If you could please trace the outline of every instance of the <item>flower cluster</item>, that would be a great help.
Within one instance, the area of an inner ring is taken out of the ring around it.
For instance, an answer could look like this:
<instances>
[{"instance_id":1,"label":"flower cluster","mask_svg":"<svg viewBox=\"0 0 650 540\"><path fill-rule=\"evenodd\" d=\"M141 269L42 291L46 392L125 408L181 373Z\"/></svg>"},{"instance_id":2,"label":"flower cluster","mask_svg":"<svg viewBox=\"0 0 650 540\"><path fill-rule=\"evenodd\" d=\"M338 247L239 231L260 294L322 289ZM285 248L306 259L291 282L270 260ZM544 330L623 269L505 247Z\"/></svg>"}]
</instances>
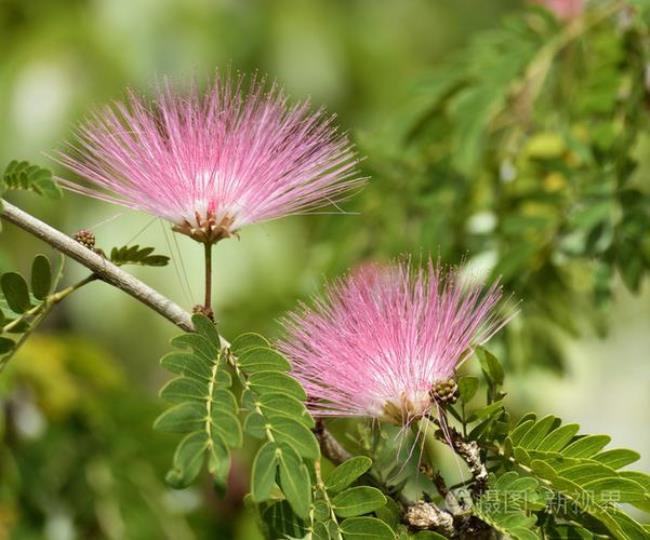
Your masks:
<instances>
[{"instance_id":1,"label":"flower cluster","mask_svg":"<svg viewBox=\"0 0 650 540\"><path fill-rule=\"evenodd\" d=\"M245 81L241 76L233 82L218 75L210 89L202 94L194 84L187 96L178 93L167 83L161 84L152 103L131 93L126 103L118 103L95 114L78 132L78 143L59 155L60 162L90 182L63 181L67 188L96 198L144 211L172 222L175 230L204 243L212 243L235 234L245 225L306 211L334 202L362 183L355 173L356 156L346 136L337 132L331 118L322 111L312 112L307 102L292 105L275 85L266 93L263 81L252 81L247 91L243 88Z\"/></svg>"},{"instance_id":2,"label":"flower cluster","mask_svg":"<svg viewBox=\"0 0 650 540\"><path fill-rule=\"evenodd\" d=\"M464 283L458 271L445 270L429 260L426 266L418 267L406 260L390 266L367 265L345 278L330 285L323 297L315 299L313 307L303 306L283 320L288 335L277 345L293 362L293 375L302 383L310 398L312 411L319 416L368 416L403 424L424 415L433 404L432 387L436 382L450 378L459 364L471 351L472 347L485 343L506 321L500 318L495 309L501 297L500 288L496 283L485 290L480 284Z\"/></svg>"}]
</instances>

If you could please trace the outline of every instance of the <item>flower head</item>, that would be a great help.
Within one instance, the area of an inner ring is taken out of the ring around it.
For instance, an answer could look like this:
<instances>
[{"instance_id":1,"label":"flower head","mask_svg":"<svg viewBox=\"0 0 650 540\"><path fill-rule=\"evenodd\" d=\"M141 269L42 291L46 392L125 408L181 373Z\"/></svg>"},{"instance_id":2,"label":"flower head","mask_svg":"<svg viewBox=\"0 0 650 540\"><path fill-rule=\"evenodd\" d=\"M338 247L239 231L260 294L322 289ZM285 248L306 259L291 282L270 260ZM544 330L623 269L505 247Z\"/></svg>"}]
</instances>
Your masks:
<instances>
[{"instance_id":1,"label":"flower head","mask_svg":"<svg viewBox=\"0 0 650 540\"><path fill-rule=\"evenodd\" d=\"M584 9L584 0L534 0L534 3L541 5L554 14L559 20L570 20L580 15Z\"/></svg>"},{"instance_id":2,"label":"flower head","mask_svg":"<svg viewBox=\"0 0 650 540\"><path fill-rule=\"evenodd\" d=\"M302 383L310 397L312 412L322 416L369 416L403 424L424 415L433 404L432 387L436 382L450 378L458 365L474 347L487 341L506 322L497 316L495 309L501 297L500 288L495 284L485 290L479 285L463 283L458 271L444 270L430 260L426 266L417 268L408 260L391 266L369 265L330 285L324 296L315 300L312 308L304 306L283 320L287 335L277 346L292 362L293 375Z\"/></svg>"},{"instance_id":3,"label":"flower head","mask_svg":"<svg viewBox=\"0 0 650 540\"><path fill-rule=\"evenodd\" d=\"M144 211L172 222L174 229L207 244L235 234L245 225L310 210L338 200L348 191L360 185L361 180L355 176L356 156L346 136L337 132L332 120L321 110L312 113L307 102L290 105L284 94L275 85L266 93L263 82L253 80L245 92L242 76L233 81L217 76L211 88L202 94L194 84L187 95L179 94L165 81L151 102L130 93L126 102L105 108L79 128L78 144L60 155L60 162L89 181L89 185L64 180L69 189L100 199Z\"/></svg>"}]
</instances>

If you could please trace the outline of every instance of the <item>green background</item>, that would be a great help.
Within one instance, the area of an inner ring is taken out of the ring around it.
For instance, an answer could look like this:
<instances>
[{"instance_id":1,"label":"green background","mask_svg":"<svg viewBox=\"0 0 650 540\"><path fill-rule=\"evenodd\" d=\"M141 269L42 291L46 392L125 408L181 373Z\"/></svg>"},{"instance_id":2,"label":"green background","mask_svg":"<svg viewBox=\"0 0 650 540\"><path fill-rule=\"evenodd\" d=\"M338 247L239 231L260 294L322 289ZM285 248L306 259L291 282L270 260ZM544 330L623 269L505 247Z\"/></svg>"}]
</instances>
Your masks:
<instances>
[{"instance_id":1,"label":"green background","mask_svg":"<svg viewBox=\"0 0 650 540\"><path fill-rule=\"evenodd\" d=\"M210 76L218 66L263 73L277 79L295 99L310 97L315 106L325 105L361 145L371 186L349 203L350 215L293 217L244 229L239 240L223 241L215 250L215 305L221 331L229 338L249 329L273 335L278 332L276 318L318 289L323 282L370 255L354 247L376 244L372 257L388 259L408 250L436 255L452 230L444 230L439 242L414 246L407 227L385 230L375 224L390 222L395 190L386 183L393 171L383 170L374 142L396 127L423 79L467 44L477 32L498 26L503 16L522 8L517 1L441 0L266 0L92 0L48 1L0 0L0 167L13 158L27 159L66 175L48 157L72 137L77 122L96 107L123 96L127 87L147 92L158 77L167 76L174 80ZM235 459L232 489L224 500L215 495L207 479L194 488L176 493L162 483L176 438L151 431L151 423L163 406L156 393L168 376L157 364L176 329L121 293L97 282L60 306L18 356L0 382L4 445L0 459L0 536L10 529L14 538L255 538L255 525L238 502L247 488L247 453ZM642 469L650 465L649 397L650 301L646 283L635 297L615 278L614 298L604 317L611 328L605 339L584 328L577 337L564 338L566 369L562 374L538 367L512 368L507 386L514 409L553 413L581 424L587 433L610 432L615 446L633 447L643 454ZM136 274L188 309L201 298L201 249L185 237L173 239L167 223L69 193L54 204L29 194L12 195L11 200L67 233L89 227L103 247L137 242L171 255L174 263L165 268L135 269ZM0 240L0 270L19 269L25 273L35 252L54 255L48 247L7 225ZM67 281L86 275L76 264L69 263ZM414 197L406 187L396 197Z\"/></svg>"}]
</instances>

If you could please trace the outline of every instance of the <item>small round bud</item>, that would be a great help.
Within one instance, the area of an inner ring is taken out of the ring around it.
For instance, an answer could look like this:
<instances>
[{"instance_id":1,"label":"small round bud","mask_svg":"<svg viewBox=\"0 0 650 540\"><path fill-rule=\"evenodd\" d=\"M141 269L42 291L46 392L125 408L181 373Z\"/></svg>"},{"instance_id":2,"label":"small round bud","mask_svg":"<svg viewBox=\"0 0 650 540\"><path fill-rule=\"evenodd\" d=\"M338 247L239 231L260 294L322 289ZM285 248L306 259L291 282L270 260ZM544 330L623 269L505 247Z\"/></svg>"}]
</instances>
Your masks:
<instances>
[{"instance_id":1,"label":"small round bud","mask_svg":"<svg viewBox=\"0 0 650 540\"><path fill-rule=\"evenodd\" d=\"M192 312L192 313L197 314L201 314L209 318L209 319L214 321L214 313L212 309L203 305L199 304L198 304L193 307Z\"/></svg>"},{"instance_id":2,"label":"small round bud","mask_svg":"<svg viewBox=\"0 0 650 540\"><path fill-rule=\"evenodd\" d=\"M455 403L458 397L458 387L456 381L451 378L450 379L442 380L435 382L431 391L433 399L440 404L451 404Z\"/></svg>"},{"instance_id":3,"label":"small round bud","mask_svg":"<svg viewBox=\"0 0 650 540\"><path fill-rule=\"evenodd\" d=\"M95 243L96 242L95 235L90 231L86 229L81 229L73 235L73 239L83 245L89 249L94 249Z\"/></svg>"}]
</instances>

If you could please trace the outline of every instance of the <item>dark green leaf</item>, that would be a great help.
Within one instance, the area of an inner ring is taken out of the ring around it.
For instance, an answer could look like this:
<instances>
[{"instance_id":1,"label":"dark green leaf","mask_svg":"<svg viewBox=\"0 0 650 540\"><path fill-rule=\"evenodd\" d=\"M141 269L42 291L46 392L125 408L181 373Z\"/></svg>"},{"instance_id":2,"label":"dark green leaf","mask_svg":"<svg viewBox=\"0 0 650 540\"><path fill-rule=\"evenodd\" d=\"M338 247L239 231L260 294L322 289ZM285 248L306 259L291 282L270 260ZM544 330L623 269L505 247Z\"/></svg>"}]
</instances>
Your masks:
<instances>
[{"instance_id":1,"label":"dark green leaf","mask_svg":"<svg viewBox=\"0 0 650 540\"><path fill-rule=\"evenodd\" d=\"M221 348L221 340L215 324L207 317L201 314L194 314L192 317L192 322L197 333L205 338L211 345L215 349L220 352Z\"/></svg>"},{"instance_id":2,"label":"dark green leaf","mask_svg":"<svg viewBox=\"0 0 650 540\"><path fill-rule=\"evenodd\" d=\"M269 342L262 336L255 333L244 333L234 339L230 346L231 351L237 356L239 356L245 351L251 348L260 347L269 347Z\"/></svg>"},{"instance_id":3,"label":"dark green leaf","mask_svg":"<svg viewBox=\"0 0 650 540\"><path fill-rule=\"evenodd\" d=\"M318 522L313 526L312 536L312 540L331 540L337 537L333 537L330 533L330 522Z\"/></svg>"},{"instance_id":4,"label":"dark green leaf","mask_svg":"<svg viewBox=\"0 0 650 540\"><path fill-rule=\"evenodd\" d=\"M290 365L288 361L278 352L266 347L256 347L252 348L247 348L238 355L238 363L240 367L245 373L249 374L261 372L270 372L274 371L285 372L289 371Z\"/></svg>"},{"instance_id":5,"label":"dark green leaf","mask_svg":"<svg viewBox=\"0 0 650 540\"><path fill-rule=\"evenodd\" d=\"M230 448L239 448L243 442L242 429L236 415L222 407L217 407L213 405L211 408L211 413L212 423L211 421L212 430L219 434L219 435Z\"/></svg>"},{"instance_id":6,"label":"dark green leaf","mask_svg":"<svg viewBox=\"0 0 650 540\"><path fill-rule=\"evenodd\" d=\"M274 436L278 442L285 443L293 448L299 454L307 459L316 459L320 456L320 451L318 443L313 433L303 424L289 418L277 417L268 420L270 424Z\"/></svg>"},{"instance_id":7,"label":"dark green leaf","mask_svg":"<svg viewBox=\"0 0 650 540\"><path fill-rule=\"evenodd\" d=\"M460 378L458 382L458 389L460 398L463 402L467 403L473 398L477 391L479 386L479 382L478 378L469 376L465 376Z\"/></svg>"},{"instance_id":8,"label":"dark green leaf","mask_svg":"<svg viewBox=\"0 0 650 540\"><path fill-rule=\"evenodd\" d=\"M175 337L171 340L172 346L183 349L191 349L196 354L200 356L209 364L213 362L219 355L219 348L213 345L204 337L195 333L187 333Z\"/></svg>"},{"instance_id":9,"label":"dark green leaf","mask_svg":"<svg viewBox=\"0 0 650 540\"><path fill-rule=\"evenodd\" d=\"M166 478L167 482L174 487L179 488L185 487L192 483L198 475L203 465L205 451L208 445L208 439L206 434L202 432L195 432L186 436L177 447L174 457L174 468L168 474Z\"/></svg>"},{"instance_id":10,"label":"dark green leaf","mask_svg":"<svg viewBox=\"0 0 650 540\"><path fill-rule=\"evenodd\" d=\"M364 456L358 456L349 459L340 465L330 474L325 483L326 488L330 491L334 493L338 492L348 487L357 479L368 471L372 465L372 460Z\"/></svg>"},{"instance_id":11,"label":"dark green leaf","mask_svg":"<svg viewBox=\"0 0 650 540\"><path fill-rule=\"evenodd\" d=\"M296 514L300 517L305 518L308 516L311 503L311 482L308 470L296 452L290 446L282 444L280 448L281 452L278 458L280 486L287 500Z\"/></svg>"},{"instance_id":12,"label":"dark green leaf","mask_svg":"<svg viewBox=\"0 0 650 540\"><path fill-rule=\"evenodd\" d=\"M15 345L14 341L10 339L2 337L0 337L0 355L5 354L13 350Z\"/></svg>"},{"instance_id":13,"label":"dark green leaf","mask_svg":"<svg viewBox=\"0 0 650 540\"><path fill-rule=\"evenodd\" d=\"M375 518L369 517L352 517L344 520L341 524L340 528L345 540L395 540L395 534L389 526L383 522Z\"/></svg>"},{"instance_id":14,"label":"dark green leaf","mask_svg":"<svg viewBox=\"0 0 650 540\"><path fill-rule=\"evenodd\" d=\"M164 356L161 360L161 365L170 371L177 374L186 376L200 381L209 382L212 377L212 363L201 357L192 353L172 352Z\"/></svg>"},{"instance_id":15,"label":"dark green leaf","mask_svg":"<svg viewBox=\"0 0 650 540\"><path fill-rule=\"evenodd\" d=\"M264 371L252 374L248 379L249 387L258 394L281 393L292 396L300 401L305 401L307 396L302 387L295 379L286 374L273 371Z\"/></svg>"},{"instance_id":16,"label":"dark green leaf","mask_svg":"<svg viewBox=\"0 0 650 540\"><path fill-rule=\"evenodd\" d=\"M284 501L270 505L263 513L264 520L270 531L269 538L275 539L296 538L302 539L306 535L305 523L292 510L288 502Z\"/></svg>"},{"instance_id":17,"label":"dark green leaf","mask_svg":"<svg viewBox=\"0 0 650 540\"><path fill-rule=\"evenodd\" d=\"M10 309L17 313L22 313L28 310L31 306L28 287L26 282L20 274L13 272L9 272L2 275L0 279L0 286Z\"/></svg>"},{"instance_id":18,"label":"dark green leaf","mask_svg":"<svg viewBox=\"0 0 650 540\"><path fill-rule=\"evenodd\" d=\"M203 402L206 398L207 389L205 383L195 379L181 376L171 380L160 390L160 396L165 399L172 402L182 402L192 400Z\"/></svg>"},{"instance_id":19,"label":"dark green leaf","mask_svg":"<svg viewBox=\"0 0 650 540\"><path fill-rule=\"evenodd\" d=\"M246 418L244 422L243 428L246 433L256 438L261 439L265 437L267 432L266 430L270 428L270 423L268 423L264 416L258 413L250 413Z\"/></svg>"},{"instance_id":20,"label":"dark green leaf","mask_svg":"<svg viewBox=\"0 0 650 540\"><path fill-rule=\"evenodd\" d=\"M198 430L205 426L206 420L206 409L204 405L192 402L187 402L175 406L162 413L156 420L154 424L154 429L169 432L190 432Z\"/></svg>"},{"instance_id":21,"label":"dark green leaf","mask_svg":"<svg viewBox=\"0 0 650 540\"><path fill-rule=\"evenodd\" d=\"M0 179L0 194L5 190L9 189L16 190L30 190L36 193L50 198L57 199L62 196L62 191L53 179L51 171L29 163L25 161L14 161L9 163Z\"/></svg>"},{"instance_id":22,"label":"dark green leaf","mask_svg":"<svg viewBox=\"0 0 650 540\"><path fill-rule=\"evenodd\" d=\"M494 385L502 385L504 380L504 372L502 366L495 356L485 349L481 347L477 347L476 352L482 369L488 381L489 382Z\"/></svg>"},{"instance_id":23,"label":"dark green leaf","mask_svg":"<svg viewBox=\"0 0 650 540\"><path fill-rule=\"evenodd\" d=\"M47 257L43 255L37 255L34 259L32 264L31 281L32 292L35 297L40 300L44 300L49 295L52 284L52 272L50 263Z\"/></svg>"},{"instance_id":24,"label":"dark green leaf","mask_svg":"<svg viewBox=\"0 0 650 540\"><path fill-rule=\"evenodd\" d=\"M499 400L492 403L486 406L472 411L467 420L471 422L501 414L503 407L503 401Z\"/></svg>"},{"instance_id":25,"label":"dark green leaf","mask_svg":"<svg viewBox=\"0 0 650 540\"><path fill-rule=\"evenodd\" d=\"M359 486L347 489L334 497L332 501L333 507L336 514L341 517L351 517L369 513L374 511L386 504L386 497L376 488L365 486Z\"/></svg>"},{"instance_id":26,"label":"dark green leaf","mask_svg":"<svg viewBox=\"0 0 650 540\"><path fill-rule=\"evenodd\" d=\"M142 248L138 245L132 246L124 246L111 248L110 259L115 265L120 266L130 264L158 267L167 265L169 261L169 257L161 255L153 255L154 247L146 247Z\"/></svg>"},{"instance_id":27,"label":"dark green leaf","mask_svg":"<svg viewBox=\"0 0 650 540\"><path fill-rule=\"evenodd\" d=\"M446 537L432 531L421 531L412 536L412 540L446 540Z\"/></svg>"},{"instance_id":28,"label":"dark green leaf","mask_svg":"<svg viewBox=\"0 0 650 540\"><path fill-rule=\"evenodd\" d=\"M230 468L230 452L224 440L213 430L208 438L207 454L208 456L208 470L213 477L218 486L225 486L227 481L228 475Z\"/></svg>"},{"instance_id":29,"label":"dark green leaf","mask_svg":"<svg viewBox=\"0 0 650 540\"><path fill-rule=\"evenodd\" d=\"M260 448L253 462L251 480L251 491L253 498L256 502L261 502L266 500L270 497L271 491L274 485L277 471L279 447L273 442L268 442Z\"/></svg>"},{"instance_id":30,"label":"dark green leaf","mask_svg":"<svg viewBox=\"0 0 650 540\"><path fill-rule=\"evenodd\" d=\"M313 428L315 423L305 406L304 403L291 396L278 393L262 394L257 399L256 404L267 418L272 418L278 416L290 417L303 423L309 428Z\"/></svg>"}]
</instances>

